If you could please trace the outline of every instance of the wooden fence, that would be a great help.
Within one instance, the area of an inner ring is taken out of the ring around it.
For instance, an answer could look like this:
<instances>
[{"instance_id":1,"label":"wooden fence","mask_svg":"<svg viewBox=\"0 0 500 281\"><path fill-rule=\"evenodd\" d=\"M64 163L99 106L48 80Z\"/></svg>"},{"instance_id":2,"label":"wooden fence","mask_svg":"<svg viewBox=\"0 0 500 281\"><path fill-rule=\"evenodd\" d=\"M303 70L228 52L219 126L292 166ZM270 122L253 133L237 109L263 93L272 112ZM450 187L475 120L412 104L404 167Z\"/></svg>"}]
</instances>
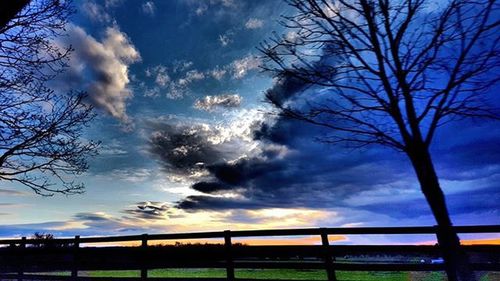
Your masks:
<instances>
[{"instance_id":1,"label":"wooden fence","mask_svg":"<svg viewBox=\"0 0 500 281\"><path fill-rule=\"evenodd\" d=\"M225 268L227 278L200 278L195 280L247 280L235 277L235 270L242 268L253 269L285 268L296 269L325 269L328 280L336 280L336 271L444 271L443 263L431 263L429 257L440 257L441 253L438 245L331 245L328 235L385 235L436 234L438 227L358 227L356 228L321 228L231 231L142 235L98 237L79 237L47 240L39 239L10 239L0 240L0 267L0 280L147 280L148 270L162 268ZM500 271L500 245L477 245L475 246L461 246L473 257L472 266L475 271ZM276 236L286 237L309 236L320 236L321 245L298 245L252 246L233 243L232 239L239 238L273 237ZM140 277L119 278L105 277L80 277L77 272L93 270L140 270ZM198 239L214 239L223 239L224 244L163 246L151 246L148 242L165 240ZM384 260L350 261L348 258L363 255L372 256L383 255L405 255L415 257L427 257L422 261L388 261ZM460 234L477 233L500 233L500 224L486 226L457 226L453 228ZM82 247L81 244L132 242L141 242L139 247L120 247L116 246L94 247ZM43 275L39 273L56 271L72 271L70 276ZM156 280L193 280L192 278L150 278Z\"/></svg>"}]
</instances>

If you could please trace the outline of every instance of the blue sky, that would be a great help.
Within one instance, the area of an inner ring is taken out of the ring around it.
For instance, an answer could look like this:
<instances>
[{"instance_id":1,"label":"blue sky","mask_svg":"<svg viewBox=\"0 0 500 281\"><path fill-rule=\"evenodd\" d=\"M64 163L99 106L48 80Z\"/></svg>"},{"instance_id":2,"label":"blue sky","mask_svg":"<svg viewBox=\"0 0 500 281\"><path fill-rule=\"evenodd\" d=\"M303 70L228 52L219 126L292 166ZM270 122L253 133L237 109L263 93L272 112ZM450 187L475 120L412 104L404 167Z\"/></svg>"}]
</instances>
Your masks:
<instances>
[{"instance_id":1,"label":"blue sky","mask_svg":"<svg viewBox=\"0 0 500 281\"><path fill-rule=\"evenodd\" d=\"M432 225L434 221L408 161L403 154L381 147L371 147L358 150L323 144L315 140L326 132L310 125L277 117L270 106L264 102L264 93L275 84L269 74L259 72L258 45L274 33L287 33L277 22L281 14L291 13L283 1L193 0L151 1L111 0L101 1L76 1L77 11L67 29L68 34L57 41L62 45L70 44L75 48L68 70L52 83L61 91L72 88L89 91L89 101L96 106L98 115L85 133L86 138L102 141L100 155L90 161L90 170L77 179L86 184L86 193L81 195L41 197L22 186L0 181L0 237L30 235L36 231L53 233L57 236L176 232L233 229L306 227ZM500 130L498 122L477 120L451 124L441 129L432 148L433 155L454 224L499 224L500 180Z\"/></svg>"}]
</instances>

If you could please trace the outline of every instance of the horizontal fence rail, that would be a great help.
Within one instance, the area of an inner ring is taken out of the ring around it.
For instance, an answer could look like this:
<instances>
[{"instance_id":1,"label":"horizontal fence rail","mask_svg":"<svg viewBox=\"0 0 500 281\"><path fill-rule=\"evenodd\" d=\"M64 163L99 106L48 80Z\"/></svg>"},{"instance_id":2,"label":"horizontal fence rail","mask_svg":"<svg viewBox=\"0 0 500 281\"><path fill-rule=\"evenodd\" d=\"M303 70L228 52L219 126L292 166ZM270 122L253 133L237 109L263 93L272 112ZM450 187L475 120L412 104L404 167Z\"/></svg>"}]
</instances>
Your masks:
<instances>
[{"instance_id":1,"label":"horizontal fence rail","mask_svg":"<svg viewBox=\"0 0 500 281\"><path fill-rule=\"evenodd\" d=\"M367 227L345 228L321 228L225 231L209 232L93 237L84 237L49 239L0 239L0 280L7 280L156 280L193 280L193 278L148 278L148 270L162 268L221 268L226 270L226 278L202 278L198 280L246 280L235 276L235 269L307 269L326 270L326 280L336 280L336 271L442 271L445 267L439 259L441 252L438 245L331 245L328 235L383 235L436 234L438 227ZM500 245L495 245L461 246L471 257L471 266L475 271L500 271ZM279 236L319 236L321 244L315 245L288 245L252 246L232 242L233 238L267 237ZM95 270L138 270L140 277L123 278L79 276L78 272ZM221 239L222 244L185 244L162 246L147 244L152 241L194 239L214 239ZM459 234L482 233L500 233L500 225L488 225L486 226L454 226L454 230ZM120 242L138 242L138 246L121 247L117 246L91 247L81 247L84 243L118 243ZM68 271L72 274L68 276L40 275L41 272ZM422 260L395 260L394 257L422 257Z\"/></svg>"}]
</instances>

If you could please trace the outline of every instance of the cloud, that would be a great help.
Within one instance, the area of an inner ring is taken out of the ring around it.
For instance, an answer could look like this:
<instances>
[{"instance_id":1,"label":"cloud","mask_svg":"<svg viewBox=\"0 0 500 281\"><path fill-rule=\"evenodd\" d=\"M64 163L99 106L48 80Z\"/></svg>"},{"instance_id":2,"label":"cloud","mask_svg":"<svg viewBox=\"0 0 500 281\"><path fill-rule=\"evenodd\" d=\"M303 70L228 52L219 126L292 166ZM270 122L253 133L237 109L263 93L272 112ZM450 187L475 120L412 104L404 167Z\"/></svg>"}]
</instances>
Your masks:
<instances>
[{"instance_id":1,"label":"cloud","mask_svg":"<svg viewBox=\"0 0 500 281\"><path fill-rule=\"evenodd\" d=\"M500 189L496 186L484 189L480 185L477 190L471 190L447 195L446 200L450 214L455 217L463 215L480 214L489 214L486 216L498 217L500 214L500 207L497 202L500 200ZM400 198L400 200L393 200L392 196L388 195L383 202L376 201L371 204L363 206L363 209L376 213L389 213L391 217L402 219L409 219L421 216L428 216L430 213L430 208L425 200L423 196L404 198ZM389 206L386 198L391 198L391 203ZM408 211L408 206L412 206L411 211Z\"/></svg>"},{"instance_id":2,"label":"cloud","mask_svg":"<svg viewBox=\"0 0 500 281\"><path fill-rule=\"evenodd\" d=\"M219 35L218 39L221 45L221 46L225 47L234 41L232 39L230 36L230 34L222 34L220 35Z\"/></svg>"},{"instance_id":3,"label":"cloud","mask_svg":"<svg viewBox=\"0 0 500 281\"><path fill-rule=\"evenodd\" d=\"M108 23L112 22L112 18L111 17L102 6L92 1L85 1L82 6L83 11L92 21L100 23Z\"/></svg>"},{"instance_id":4,"label":"cloud","mask_svg":"<svg viewBox=\"0 0 500 281\"><path fill-rule=\"evenodd\" d=\"M197 7L195 11L196 15L200 16L202 15L208 10L208 6L204 5L199 5L201 6Z\"/></svg>"},{"instance_id":5,"label":"cloud","mask_svg":"<svg viewBox=\"0 0 500 281\"><path fill-rule=\"evenodd\" d=\"M250 18L245 24L245 28L248 29L257 29L262 28L264 24L263 20L262 20L255 18Z\"/></svg>"},{"instance_id":6,"label":"cloud","mask_svg":"<svg viewBox=\"0 0 500 281\"><path fill-rule=\"evenodd\" d=\"M134 221L129 220L125 220L122 218L116 218L104 212L84 212L75 214L73 218L77 221L85 228L89 229L93 232L106 233L111 230L113 232L120 232L139 231L144 228L142 228L134 223ZM80 230L81 233L85 233L85 231Z\"/></svg>"},{"instance_id":7,"label":"cloud","mask_svg":"<svg viewBox=\"0 0 500 281\"><path fill-rule=\"evenodd\" d=\"M123 210L125 214L131 215L135 218L148 220L153 219L164 219L168 216L170 207L169 203L160 202L156 202L147 201L143 202L137 202L135 208Z\"/></svg>"},{"instance_id":8,"label":"cloud","mask_svg":"<svg viewBox=\"0 0 500 281\"><path fill-rule=\"evenodd\" d=\"M257 110L250 111L246 110L231 113L226 124L212 124L196 120L172 118L164 120L148 120L149 134L149 151L159 162L168 176L180 177L190 182L196 177L198 179L207 175L206 166L235 160L245 155L253 154L254 144L252 137L252 124L263 118L261 113Z\"/></svg>"},{"instance_id":9,"label":"cloud","mask_svg":"<svg viewBox=\"0 0 500 281\"><path fill-rule=\"evenodd\" d=\"M190 0L186 0L184 1L188 3L188 5L194 8L194 12L197 16L201 16L205 14L211 8L223 9L227 9L229 8L233 10L238 7L242 4L233 0L216 0L204 1Z\"/></svg>"},{"instance_id":10,"label":"cloud","mask_svg":"<svg viewBox=\"0 0 500 281\"><path fill-rule=\"evenodd\" d=\"M172 65L168 67L160 65L149 67L145 70L146 77L150 78L155 85L154 87L147 87L144 81L139 86L145 97L157 97L161 95L162 90L166 90L166 97L170 99L182 99L191 92L191 88L194 83L210 78L220 81L227 75L232 75L234 79L243 79L250 71L258 69L261 64L261 60L254 56L248 55L248 56L235 60L229 64L222 66L217 66L211 69L201 71L197 69L192 69L194 63L190 61L174 61Z\"/></svg>"},{"instance_id":11,"label":"cloud","mask_svg":"<svg viewBox=\"0 0 500 281\"><path fill-rule=\"evenodd\" d=\"M175 60L173 64L173 72L176 73L185 71L193 66L194 63L192 61L180 60Z\"/></svg>"},{"instance_id":12,"label":"cloud","mask_svg":"<svg viewBox=\"0 0 500 281\"><path fill-rule=\"evenodd\" d=\"M150 152L158 159L165 170L171 173L178 174L191 174L199 171L204 165L216 162L223 159L223 153L215 149L215 144L208 139L211 137L212 132L207 126L199 125L187 126L167 124L155 124L155 131L151 134L150 141Z\"/></svg>"},{"instance_id":13,"label":"cloud","mask_svg":"<svg viewBox=\"0 0 500 281\"><path fill-rule=\"evenodd\" d=\"M127 36L116 27L108 27L105 31L102 41L98 41L93 36L89 35L80 27L73 25L68 25L68 37L65 38L67 44L71 44L75 49L70 62L70 69L65 76L62 77L68 85L75 84L84 85L84 89L88 92L90 100L93 104L102 109L114 117L124 121L128 118L126 112L126 101L132 97L132 92L128 87L129 81L129 68L130 64L140 61L141 58L139 53L130 41Z\"/></svg>"},{"instance_id":14,"label":"cloud","mask_svg":"<svg viewBox=\"0 0 500 281\"><path fill-rule=\"evenodd\" d=\"M10 189L0 188L0 195L7 196L22 196L29 195L29 193L21 191L15 190Z\"/></svg>"},{"instance_id":15,"label":"cloud","mask_svg":"<svg viewBox=\"0 0 500 281\"><path fill-rule=\"evenodd\" d=\"M143 3L141 7L143 13L150 16L154 16L156 11L156 7L154 3L155 2L149 1L144 3Z\"/></svg>"},{"instance_id":16,"label":"cloud","mask_svg":"<svg viewBox=\"0 0 500 281\"><path fill-rule=\"evenodd\" d=\"M197 70L191 70L187 72L186 73L185 77L179 80L179 84L184 85L186 85L198 80L201 80L205 78L205 74L204 73Z\"/></svg>"},{"instance_id":17,"label":"cloud","mask_svg":"<svg viewBox=\"0 0 500 281\"><path fill-rule=\"evenodd\" d=\"M209 71L209 75L213 77L213 78L217 80L221 80L225 75L227 72L227 70L219 67L218 65L217 67Z\"/></svg>"},{"instance_id":18,"label":"cloud","mask_svg":"<svg viewBox=\"0 0 500 281\"><path fill-rule=\"evenodd\" d=\"M182 98L189 92L189 88L192 83L205 79L205 73L199 71L195 69L186 72L183 77L180 78L171 82L168 87L167 98L174 99L178 99Z\"/></svg>"},{"instance_id":19,"label":"cloud","mask_svg":"<svg viewBox=\"0 0 500 281\"><path fill-rule=\"evenodd\" d=\"M135 183L139 183L144 182L152 177L153 175L152 171L148 169L144 168L124 168L122 169L115 169L111 171L106 171L106 173L102 175L98 175L108 179L113 178L119 181L125 181Z\"/></svg>"},{"instance_id":20,"label":"cloud","mask_svg":"<svg viewBox=\"0 0 500 281\"><path fill-rule=\"evenodd\" d=\"M256 144L253 153L243 155L235 160L217 162L205 165L206 174L190 187L201 194L189 195L177 202L177 207L192 212L203 210L256 210L268 208L286 208L292 207L319 209L334 208L359 211L372 216L377 215L392 223L415 220L434 223L430 209L423 195L410 163L405 155L380 146L371 146L363 149L353 150L340 145L333 146L313 141L329 135L332 131L278 115L274 118L268 118L263 122L255 122L252 131ZM435 165L447 198L448 207L453 217L469 222L469 218L483 214L488 221L499 212L498 206L498 184L500 175L498 138L499 132L494 122L465 122L454 127L442 128L432 149ZM307 88L302 82L289 77L284 77L276 80L273 86L265 93L281 104L290 103L294 106L301 106L300 95L315 89ZM365 216L364 221L370 224L370 218Z\"/></svg>"},{"instance_id":21,"label":"cloud","mask_svg":"<svg viewBox=\"0 0 500 281\"><path fill-rule=\"evenodd\" d=\"M124 148L124 144L116 140L112 140L107 143L101 145L99 151L99 155L98 157L102 156L106 157L115 156L122 156L128 154L128 150L127 152Z\"/></svg>"},{"instance_id":22,"label":"cloud","mask_svg":"<svg viewBox=\"0 0 500 281\"><path fill-rule=\"evenodd\" d=\"M335 206L351 206L347 199L353 195L397 182L399 186L414 188L410 180L400 180L412 177L404 165L398 162L392 163L393 155L384 150L371 152L364 155L353 153L346 154L324 153L330 148L325 144L314 142L312 137L321 132L318 128L291 120L280 118L274 124L256 123L253 133L260 141L258 148L254 150L253 156L249 155L230 161L219 161L204 165L209 174L198 182L192 185L192 189L207 194L189 196L178 202L178 207L191 210L208 209L216 210L231 209L286 208L290 206L308 208L327 208Z\"/></svg>"},{"instance_id":23,"label":"cloud","mask_svg":"<svg viewBox=\"0 0 500 281\"><path fill-rule=\"evenodd\" d=\"M167 72L167 68L162 65L158 65L151 68L147 68L145 72L146 76L149 77L153 77L156 85L160 87L166 87L171 80Z\"/></svg>"},{"instance_id":24,"label":"cloud","mask_svg":"<svg viewBox=\"0 0 500 281\"><path fill-rule=\"evenodd\" d=\"M194 106L197 109L207 111L213 111L216 107L227 108L236 108L240 106L242 99L240 95L234 94L222 94L224 95L210 96L206 96L203 98L195 101Z\"/></svg>"},{"instance_id":25,"label":"cloud","mask_svg":"<svg viewBox=\"0 0 500 281\"><path fill-rule=\"evenodd\" d=\"M123 0L106 0L104 1L105 3L105 7L108 8L112 8L117 7L117 6L122 4Z\"/></svg>"},{"instance_id":26,"label":"cloud","mask_svg":"<svg viewBox=\"0 0 500 281\"><path fill-rule=\"evenodd\" d=\"M233 72L233 77L237 79L240 79L247 75L247 74L250 70L254 70L259 68L261 64L261 60L257 57L253 56L248 56L241 59L233 61L231 65Z\"/></svg>"}]
</instances>

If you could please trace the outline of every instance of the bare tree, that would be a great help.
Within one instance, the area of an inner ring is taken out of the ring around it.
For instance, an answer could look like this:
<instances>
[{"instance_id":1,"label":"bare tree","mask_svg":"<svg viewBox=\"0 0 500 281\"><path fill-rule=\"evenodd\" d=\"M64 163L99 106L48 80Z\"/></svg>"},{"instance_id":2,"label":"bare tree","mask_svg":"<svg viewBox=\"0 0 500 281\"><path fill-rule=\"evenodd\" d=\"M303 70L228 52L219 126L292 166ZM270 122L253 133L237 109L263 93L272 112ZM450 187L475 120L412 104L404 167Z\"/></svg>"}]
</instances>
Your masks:
<instances>
[{"instance_id":1,"label":"bare tree","mask_svg":"<svg viewBox=\"0 0 500 281\"><path fill-rule=\"evenodd\" d=\"M17 1L8 1L10 2L4 1L0 2L0 27L3 27L2 28L8 24L29 2L29 0L19 0Z\"/></svg>"},{"instance_id":2,"label":"bare tree","mask_svg":"<svg viewBox=\"0 0 500 281\"><path fill-rule=\"evenodd\" d=\"M54 39L63 34L67 18L72 12L70 1L48 0L30 2L15 15L7 15L8 20L0 28L0 180L20 183L27 186L40 195L51 195L55 193L71 194L83 192L83 185L75 182L73 176L87 170L86 157L96 153L97 143L80 139L83 129L94 117L92 107L84 102L84 94L76 92L68 93L59 93L48 87L49 82L59 73L63 71L67 63L71 49L58 46Z\"/></svg>"},{"instance_id":3,"label":"bare tree","mask_svg":"<svg viewBox=\"0 0 500 281\"><path fill-rule=\"evenodd\" d=\"M290 93L266 92L267 99L285 115L331 129L332 134L323 141L334 143L342 142L359 147L374 144L388 146L406 154L411 162L423 193L438 224L438 242L443 251L448 280L475 280L467 264L467 258L460 246L459 238L453 230L445 200L429 150L437 129L448 122L468 117L499 119L498 115L486 103L487 92L499 82L500 60L499 2L492 0L461 0L439 1L413 0L287 0L296 13L291 16L284 16L281 23L289 33L277 35L262 43L259 49L264 54L264 70L274 73L279 83L298 81L304 85L299 93L290 98Z\"/></svg>"}]
</instances>

